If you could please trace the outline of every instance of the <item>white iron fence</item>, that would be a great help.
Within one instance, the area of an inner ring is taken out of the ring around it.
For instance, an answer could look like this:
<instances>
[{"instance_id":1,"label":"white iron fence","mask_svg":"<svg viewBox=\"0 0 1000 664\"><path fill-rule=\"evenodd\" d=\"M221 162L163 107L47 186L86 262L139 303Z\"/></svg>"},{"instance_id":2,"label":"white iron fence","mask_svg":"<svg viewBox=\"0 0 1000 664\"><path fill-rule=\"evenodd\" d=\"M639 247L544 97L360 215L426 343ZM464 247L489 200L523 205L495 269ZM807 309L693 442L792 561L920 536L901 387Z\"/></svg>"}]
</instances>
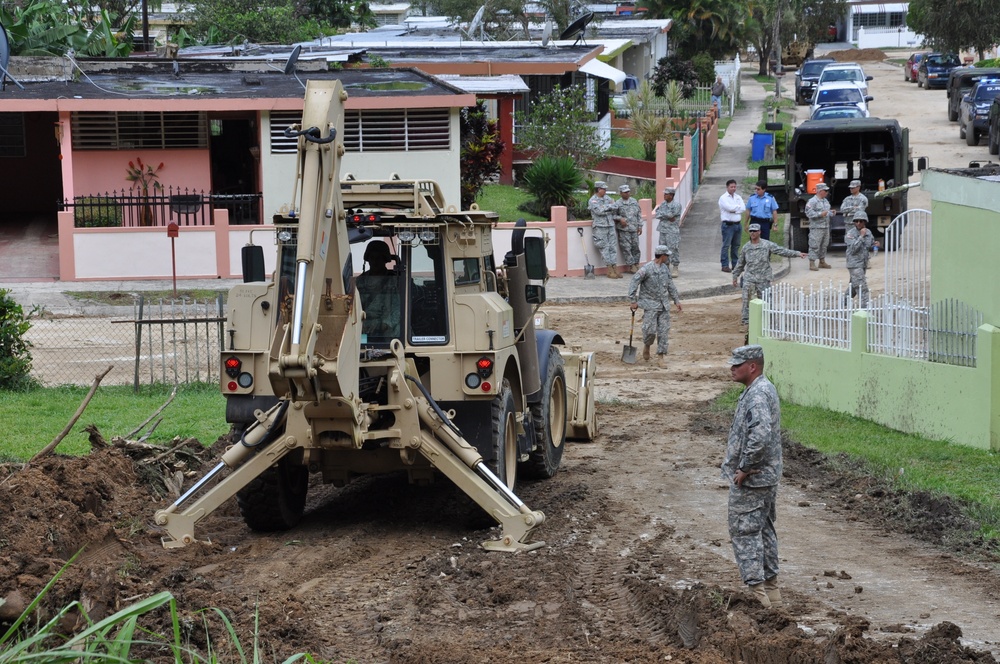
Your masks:
<instances>
[{"instance_id":1,"label":"white iron fence","mask_svg":"<svg viewBox=\"0 0 1000 664\"><path fill-rule=\"evenodd\" d=\"M913 210L898 216L887 229L882 242L889 250L885 252L885 293L870 297L867 307L867 352L955 365L975 367L977 332L983 321L983 314L960 300L950 299L930 303L930 213L925 210ZM832 281L826 285L811 285L806 289L783 283L776 284L763 293L762 335L769 338L846 349L851 349L851 319L861 299L848 296L848 285L842 282L835 285Z\"/></svg>"}]
</instances>

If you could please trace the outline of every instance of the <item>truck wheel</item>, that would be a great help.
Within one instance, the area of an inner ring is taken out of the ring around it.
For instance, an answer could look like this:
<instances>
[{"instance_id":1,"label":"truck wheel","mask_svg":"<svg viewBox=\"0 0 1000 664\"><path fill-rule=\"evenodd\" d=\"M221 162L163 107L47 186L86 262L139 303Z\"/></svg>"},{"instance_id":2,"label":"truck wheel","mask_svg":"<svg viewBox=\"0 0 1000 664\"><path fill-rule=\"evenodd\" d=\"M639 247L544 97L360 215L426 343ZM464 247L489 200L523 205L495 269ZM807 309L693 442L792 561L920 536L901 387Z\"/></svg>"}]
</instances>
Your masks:
<instances>
[{"instance_id":1,"label":"truck wheel","mask_svg":"<svg viewBox=\"0 0 1000 664\"><path fill-rule=\"evenodd\" d=\"M968 146L977 146L979 141L979 136L977 132L974 128L968 127L970 128L966 128L965 135L966 141Z\"/></svg>"},{"instance_id":2,"label":"truck wheel","mask_svg":"<svg viewBox=\"0 0 1000 664\"><path fill-rule=\"evenodd\" d=\"M995 131L991 131L988 135L988 146L989 154L995 155L1000 154L1000 132Z\"/></svg>"},{"instance_id":3,"label":"truck wheel","mask_svg":"<svg viewBox=\"0 0 1000 664\"><path fill-rule=\"evenodd\" d=\"M949 108L948 112L949 120L950 121L954 122L958 120L958 111L952 109L949 102Z\"/></svg>"},{"instance_id":4,"label":"truck wheel","mask_svg":"<svg viewBox=\"0 0 1000 664\"><path fill-rule=\"evenodd\" d=\"M265 471L237 493L237 502L245 523L254 531L267 532L289 529L297 525L303 515L308 487L308 468L298 463L293 452Z\"/></svg>"},{"instance_id":5,"label":"truck wheel","mask_svg":"<svg viewBox=\"0 0 1000 664\"><path fill-rule=\"evenodd\" d=\"M513 490L516 483L518 451L516 413L513 392L508 381L504 379L501 390L492 405L492 443L494 458L488 465L490 469L508 488Z\"/></svg>"},{"instance_id":6,"label":"truck wheel","mask_svg":"<svg viewBox=\"0 0 1000 664\"><path fill-rule=\"evenodd\" d=\"M960 140L965 140L967 136L965 122L961 123L959 128Z\"/></svg>"},{"instance_id":7,"label":"truck wheel","mask_svg":"<svg viewBox=\"0 0 1000 664\"><path fill-rule=\"evenodd\" d=\"M559 468L566 438L567 404L564 361L557 347L553 346L549 350L548 367L543 385L541 402L531 407L531 414L534 421L535 439L534 449L526 462L520 466L526 477L536 479L547 479L554 476Z\"/></svg>"},{"instance_id":8,"label":"truck wheel","mask_svg":"<svg viewBox=\"0 0 1000 664\"><path fill-rule=\"evenodd\" d=\"M792 239L793 249L801 253L805 253L809 251L808 236L808 229L796 228L794 227L791 229L792 233Z\"/></svg>"}]
</instances>

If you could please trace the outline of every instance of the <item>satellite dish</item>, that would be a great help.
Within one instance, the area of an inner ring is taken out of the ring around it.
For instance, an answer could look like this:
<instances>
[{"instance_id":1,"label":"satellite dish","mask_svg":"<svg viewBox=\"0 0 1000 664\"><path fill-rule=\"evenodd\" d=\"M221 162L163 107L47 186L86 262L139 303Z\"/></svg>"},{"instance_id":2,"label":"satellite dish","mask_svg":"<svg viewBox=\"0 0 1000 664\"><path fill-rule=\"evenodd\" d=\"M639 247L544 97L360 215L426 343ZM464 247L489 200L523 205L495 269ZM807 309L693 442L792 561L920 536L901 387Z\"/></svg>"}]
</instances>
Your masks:
<instances>
[{"instance_id":1,"label":"satellite dish","mask_svg":"<svg viewBox=\"0 0 1000 664\"><path fill-rule=\"evenodd\" d=\"M547 46L551 38L553 27L551 20L547 20L545 25L543 29L542 38L542 46L545 47Z\"/></svg>"},{"instance_id":2,"label":"satellite dish","mask_svg":"<svg viewBox=\"0 0 1000 664\"><path fill-rule=\"evenodd\" d=\"M301 45L296 45L291 52L282 72L286 75L290 75L295 72L295 68L301 49Z\"/></svg>"},{"instance_id":3,"label":"satellite dish","mask_svg":"<svg viewBox=\"0 0 1000 664\"><path fill-rule=\"evenodd\" d=\"M9 63L10 53L10 49L6 31L2 23L0 23L0 93L4 90L8 78L23 91L24 87L20 83L8 74L7 68Z\"/></svg>"},{"instance_id":4,"label":"satellite dish","mask_svg":"<svg viewBox=\"0 0 1000 664\"><path fill-rule=\"evenodd\" d=\"M480 39L482 42L482 21L486 6L482 5L478 10L469 24L467 32L470 38L475 38L474 34L477 29L480 29Z\"/></svg>"},{"instance_id":5,"label":"satellite dish","mask_svg":"<svg viewBox=\"0 0 1000 664\"><path fill-rule=\"evenodd\" d=\"M568 40L575 37L574 46L583 38L585 30L589 23L594 19L594 12L590 12L573 21L561 34L559 40Z\"/></svg>"}]
</instances>

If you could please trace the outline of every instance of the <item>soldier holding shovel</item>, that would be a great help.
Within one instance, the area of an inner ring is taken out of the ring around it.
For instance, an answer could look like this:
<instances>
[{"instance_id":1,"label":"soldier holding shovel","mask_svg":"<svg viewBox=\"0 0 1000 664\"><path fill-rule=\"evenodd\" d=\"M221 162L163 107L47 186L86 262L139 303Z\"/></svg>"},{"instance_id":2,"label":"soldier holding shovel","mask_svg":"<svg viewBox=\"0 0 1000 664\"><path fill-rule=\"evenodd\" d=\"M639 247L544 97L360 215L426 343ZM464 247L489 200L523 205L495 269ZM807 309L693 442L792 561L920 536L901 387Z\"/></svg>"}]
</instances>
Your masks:
<instances>
[{"instance_id":1,"label":"soldier holding shovel","mask_svg":"<svg viewBox=\"0 0 1000 664\"><path fill-rule=\"evenodd\" d=\"M642 307L644 311L642 327L644 349L642 356L644 360L649 361L651 347L655 340L657 344L657 365L664 369L666 365L666 355L668 351L668 338L670 326L670 301L674 302L679 313L682 309L678 291L670 275L670 250L664 245L657 245L654 250L654 260L641 267L632 277L628 295L631 311L635 311L638 307Z\"/></svg>"}]
</instances>

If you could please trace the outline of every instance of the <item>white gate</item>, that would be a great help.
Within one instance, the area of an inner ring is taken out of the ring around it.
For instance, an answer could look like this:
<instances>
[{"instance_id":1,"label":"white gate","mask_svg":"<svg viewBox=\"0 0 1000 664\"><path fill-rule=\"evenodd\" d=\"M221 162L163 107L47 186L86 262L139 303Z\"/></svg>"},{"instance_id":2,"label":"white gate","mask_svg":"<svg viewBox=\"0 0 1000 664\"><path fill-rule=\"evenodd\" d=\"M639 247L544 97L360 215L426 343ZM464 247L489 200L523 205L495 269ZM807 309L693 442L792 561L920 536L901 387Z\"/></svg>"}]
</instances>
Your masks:
<instances>
[{"instance_id":1,"label":"white gate","mask_svg":"<svg viewBox=\"0 0 1000 664\"><path fill-rule=\"evenodd\" d=\"M914 209L903 213L896 217L886 229L882 244L884 249L885 275L884 292L895 296L916 307L925 307L929 305L930 289L931 211L922 209Z\"/></svg>"}]
</instances>

